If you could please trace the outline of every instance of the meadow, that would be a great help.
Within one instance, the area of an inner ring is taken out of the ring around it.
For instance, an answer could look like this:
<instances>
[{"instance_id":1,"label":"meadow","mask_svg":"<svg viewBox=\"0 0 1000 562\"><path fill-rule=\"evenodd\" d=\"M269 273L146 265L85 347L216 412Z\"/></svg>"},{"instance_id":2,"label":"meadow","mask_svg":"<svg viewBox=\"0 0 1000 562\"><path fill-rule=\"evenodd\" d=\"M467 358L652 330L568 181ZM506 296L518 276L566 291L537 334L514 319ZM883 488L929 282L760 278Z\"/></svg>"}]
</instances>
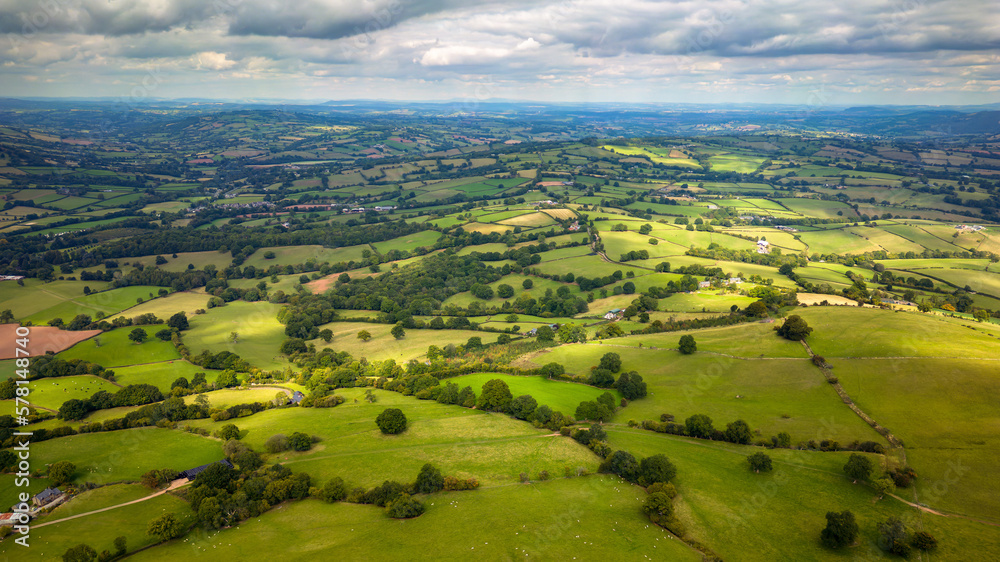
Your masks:
<instances>
[{"instance_id":1,"label":"meadow","mask_svg":"<svg viewBox=\"0 0 1000 562\"><path fill-rule=\"evenodd\" d=\"M155 325L139 326L148 333L148 338L143 344L137 344L129 340L128 335L138 327L132 326L119 328L106 332L77 344L67 350L57 354L60 359L79 359L98 364L106 368L160 362L179 359L180 355L169 341L162 341L152 335L166 328L165 324Z\"/></svg>"},{"instance_id":2,"label":"meadow","mask_svg":"<svg viewBox=\"0 0 1000 562\"><path fill-rule=\"evenodd\" d=\"M547 405L554 411L560 411L567 415L572 416L580 402L594 400L605 392L610 392L615 398L617 404L622 397L616 389L602 389L581 384L547 379L536 376L515 376L492 373L480 373L449 378L442 381L455 383L461 387L470 386L478 393L486 382L493 379L503 380L508 386L513 396L529 395L536 399L539 406Z\"/></svg>"},{"instance_id":3,"label":"meadow","mask_svg":"<svg viewBox=\"0 0 1000 562\"><path fill-rule=\"evenodd\" d=\"M483 344L495 342L499 334L467 330L406 329L404 338L397 339L390 334L393 325L358 322L334 322L320 326L320 329L330 329L333 333L333 339L328 343L321 339L309 340L317 349L330 348L336 351L345 351L358 358L366 357L372 360L394 359L399 364L410 360L424 357L430 344L442 348L448 344L463 345L472 337L480 337ZM372 337L367 341L360 340L356 335L363 330L368 331Z\"/></svg>"},{"instance_id":4,"label":"meadow","mask_svg":"<svg viewBox=\"0 0 1000 562\"><path fill-rule=\"evenodd\" d=\"M280 343L285 339L284 328L277 320L277 312L282 305L265 302L253 302L236 301L208 310L206 314L189 317L190 329L183 334L183 340L194 355L206 349L214 353L229 351L238 355L256 367L267 370L281 370L289 363L279 352ZM238 338L236 342L229 341L231 332L237 332Z\"/></svg>"}]
</instances>

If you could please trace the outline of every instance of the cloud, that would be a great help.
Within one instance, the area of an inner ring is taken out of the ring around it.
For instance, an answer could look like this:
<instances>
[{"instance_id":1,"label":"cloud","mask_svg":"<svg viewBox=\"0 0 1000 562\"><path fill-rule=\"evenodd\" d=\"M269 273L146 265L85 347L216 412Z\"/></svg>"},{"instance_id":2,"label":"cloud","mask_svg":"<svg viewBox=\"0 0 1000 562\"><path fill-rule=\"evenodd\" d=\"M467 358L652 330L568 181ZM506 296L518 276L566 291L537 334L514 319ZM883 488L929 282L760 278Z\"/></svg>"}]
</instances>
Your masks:
<instances>
[{"instance_id":1,"label":"cloud","mask_svg":"<svg viewBox=\"0 0 1000 562\"><path fill-rule=\"evenodd\" d=\"M191 61L195 69L200 70L210 70L217 71L229 69L236 65L236 61L228 60L226 53L210 52L203 52L191 57Z\"/></svg>"}]
</instances>

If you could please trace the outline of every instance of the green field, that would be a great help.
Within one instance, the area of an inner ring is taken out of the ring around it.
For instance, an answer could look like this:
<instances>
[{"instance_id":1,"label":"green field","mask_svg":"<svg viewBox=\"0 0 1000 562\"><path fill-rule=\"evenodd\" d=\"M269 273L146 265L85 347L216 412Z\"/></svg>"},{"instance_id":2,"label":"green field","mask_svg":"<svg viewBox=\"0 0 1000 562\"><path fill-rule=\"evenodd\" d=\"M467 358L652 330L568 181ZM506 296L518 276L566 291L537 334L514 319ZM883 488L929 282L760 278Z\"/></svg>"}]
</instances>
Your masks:
<instances>
[{"instance_id":1,"label":"green field","mask_svg":"<svg viewBox=\"0 0 1000 562\"><path fill-rule=\"evenodd\" d=\"M194 375L199 372L206 373L206 379L209 383L214 382L218 375L217 371L202 368L183 360L171 360L162 362L134 366L118 367L114 369L116 382L122 385L135 384L151 384L157 387L165 394L169 393L171 384L180 377L185 377L190 381Z\"/></svg>"},{"instance_id":2,"label":"green field","mask_svg":"<svg viewBox=\"0 0 1000 562\"><path fill-rule=\"evenodd\" d=\"M485 486L516 482L521 471L534 475L542 470L561 475L565 466L582 466L591 471L596 470L598 457L583 446L502 414L487 413L376 390L377 402L370 404L363 401L364 389L337 389L347 402L335 408L297 408L270 410L232 422L247 433L242 442L262 451L264 443L273 434L299 431L319 436L321 440L310 451L280 453L269 459L299 471L305 471L322 481L339 475L352 485L374 486L388 479L403 480L413 478L423 464L431 462L445 473L467 478L475 477ZM381 434L373 420L387 407L401 408L408 420L407 431L395 436ZM207 420L194 420L185 423L214 430L226 423Z\"/></svg>"},{"instance_id":3,"label":"green field","mask_svg":"<svg viewBox=\"0 0 1000 562\"><path fill-rule=\"evenodd\" d=\"M384 254L391 250L400 250L411 251L419 247L431 248L441 235L441 233L434 231L424 231L391 240L371 244L379 253Z\"/></svg>"},{"instance_id":4,"label":"green field","mask_svg":"<svg viewBox=\"0 0 1000 562\"><path fill-rule=\"evenodd\" d=\"M333 333L333 338L330 344L321 339L311 340L317 349L330 348L336 351L345 351L358 358L365 357L371 360L393 359L398 363L404 363L409 360L424 357L430 345L437 345L440 349L449 344L463 345L472 337L480 337L484 344L496 342L498 334L494 333L466 330L407 329L402 339L396 339L389 333L394 325L356 322L333 322L319 327L323 329L330 329ZM358 331L367 330L373 337L368 341L363 341L357 338Z\"/></svg>"},{"instance_id":5,"label":"green field","mask_svg":"<svg viewBox=\"0 0 1000 562\"><path fill-rule=\"evenodd\" d=\"M603 560L641 560L651 554L665 560L698 561L702 556L654 525L650 525L639 509L643 492L612 477L597 475L576 479L558 479L526 485L515 484L472 491L437 494L422 497L428 510L419 518L402 521L388 519L379 507L342 503L326 504L311 500L287 504L233 529L192 538L138 554L135 560L215 560L221 557L240 560L269 555L283 560L368 559L373 544L379 544L379 557L386 560L456 560L474 557L489 560L540 559L568 559L568 553L576 553L580 559Z\"/></svg>"},{"instance_id":6,"label":"green field","mask_svg":"<svg viewBox=\"0 0 1000 562\"><path fill-rule=\"evenodd\" d=\"M155 299L161 287L149 286L129 286L90 294L77 296L23 318L23 320L38 324L43 324L55 318L61 318L68 324L77 314L84 314L93 318L100 312L109 317L122 311L136 306L140 299L144 301Z\"/></svg>"},{"instance_id":7,"label":"green field","mask_svg":"<svg viewBox=\"0 0 1000 562\"><path fill-rule=\"evenodd\" d=\"M117 391L119 387L105 380L95 376L86 375L37 379L31 382L30 387L31 392L27 400L34 405L49 409L56 410L66 401L73 399L88 399L95 393L103 390L113 393Z\"/></svg>"},{"instance_id":8,"label":"green field","mask_svg":"<svg viewBox=\"0 0 1000 562\"><path fill-rule=\"evenodd\" d=\"M172 293L164 297L148 300L129 309L124 313L107 317L109 321L119 316L134 317L143 314L151 313L165 321L178 312L185 312L189 318L193 316L196 310L207 308L207 303L210 297L202 289L186 291Z\"/></svg>"},{"instance_id":9,"label":"green field","mask_svg":"<svg viewBox=\"0 0 1000 562\"><path fill-rule=\"evenodd\" d=\"M54 281L47 283L34 279L24 279L24 286L17 285L15 281L0 281L0 310L10 309L16 318L25 318L31 315L56 306L70 300L84 296L83 289L87 285L93 290L102 290L108 287L109 283L99 282L65 281ZM63 319L68 322L72 317Z\"/></svg>"},{"instance_id":10,"label":"green field","mask_svg":"<svg viewBox=\"0 0 1000 562\"><path fill-rule=\"evenodd\" d=\"M539 406L547 405L554 411L560 411L567 415L572 416L580 402L594 400L605 392L609 392L615 396L616 403L621 399L621 395L614 389L602 389L581 384L547 379L540 377L529 377L494 374L465 375L446 379L442 382L452 382L462 387L471 386L477 394L481 391L483 384L492 379L500 379L507 383L514 397L527 394L535 398Z\"/></svg>"},{"instance_id":11,"label":"green field","mask_svg":"<svg viewBox=\"0 0 1000 562\"><path fill-rule=\"evenodd\" d=\"M252 302L234 301L223 306L208 310L206 314L189 317L190 329L183 334L183 341L195 355L206 349L216 354L224 350L237 354L258 368L270 370L280 370L289 364L279 352L279 346L285 338L283 326L277 321L276 315L282 305L263 302ZM229 334L234 331L238 333L238 340L235 344L229 341Z\"/></svg>"},{"instance_id":12,"label":"green field","mask_svg":"<svg viewBox=\"0 0 1000 562\"><path fill-rule=\"evenodd\" d=\"M180 355L169 341L165 342L153 337L155 333L166 328L165 324L141 326L149 337L143 344L136 344L128 339L128 335L137 327L131 326L114 329L79 343L69 349L58 354L61 359L80 359L101 365L107 368L160 362L179 359Z\"/></svg>"}]
</instances>

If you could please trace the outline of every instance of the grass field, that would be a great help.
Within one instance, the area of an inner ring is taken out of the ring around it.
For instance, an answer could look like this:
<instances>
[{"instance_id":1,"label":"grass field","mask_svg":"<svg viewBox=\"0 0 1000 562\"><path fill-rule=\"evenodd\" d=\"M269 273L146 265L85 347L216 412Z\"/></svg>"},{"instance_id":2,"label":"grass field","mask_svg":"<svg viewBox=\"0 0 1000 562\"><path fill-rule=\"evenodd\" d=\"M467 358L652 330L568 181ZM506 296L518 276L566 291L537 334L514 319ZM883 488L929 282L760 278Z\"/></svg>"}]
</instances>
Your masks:
<instances>
[{"instance_id":1,"label":"grass field","mask_svg":"<svg viewBox=\"0 0 1000 562\"><path fill-rule=\"evenodd\" d=\"M155 266L167 271L179 272L188 270L188 265L193 265L195 269L202 269L208 265L213 265L219 270L223 269L232 262L232 256L229 252L209 251L178 253L176 259L170 254L165 254L161 256L167 260L166 264ZM140 263L146 266L154 266L156 255L127 259L128 263Z\"/></svg>"},{"instance_id":2,"label":"grass field","mask_svg":"<svg viewBox=\"0 0 1000 562\"><path fill-rule=\"evenodd\" d=\"M868 308L850 307L807 307L796 311L814 330L807 340L815 353L827 357L938 357L961 358L996 358L1000 353L1000 342L996 338L967 328L962 324L946 322L935 316Z\"/></svg>"},{"instance_id":3,"label":"grass field","mask_svg":"<svg viewBox=\"0 0 1000 562\"><path fill-rule=\"evenodd\" d=\"M56 410L66 401L72 399L87 399L97 392L103 390L113 393L117 391L119 387L99 377L87 375L88 376L74 376L37 379L31 382L30 387L31 391L28 399L32 404L45 408Z\"/></svg>"},{"instance_id":4,"label":"grass field","mask_svg":"<svg viewBox=\"0 0 1000 562\"><path fill-rule=\"evenodd\" d=\"M16 318L24 318L60 304L71 299L84 296L83 289L87 285L93 290L101 290L108 287L109 283L99 282L65 281L54 281L47 283L34 279L24 279L24 286L17 285L15 281L0 281L0 310L10 309ZM64 319L68 322L72 318Z\"/></svg>"},{"instance_id":5,"label":"grass field","mask_svg":"<svg viewBox=\"0 0 1000 562\"><path fill-rule=\"evenodd\" d=\"M167 494L152 499L99 514L70 520L40 528L32 528L30 546L26 549L10 540L0 541L0 557L10 560L28 561L35 560L59 560L65 551L81 543L87 543L98 552L106 550L114 552L114 539L119 536L126 536L128 552L132 552L157 543L157 539L146 534L148 523L164 513L173 513L184 528L195 522L195 515L187 502L173 495ZM94 494L100 493L103 488L89 493ZM128 496L123 492L119 492L123 498ZM114 493L105 492L109 494L109 500Z\"/></svg>"},{"instance_id":6,"label":"grass field","mask_svg":"<svg viewBox=\"0 0 1000 562\"><path fill-rule=\"evenodd\" d=\"M539 365L554 361L563 365L569 373L586 373L607 352L620 353L623 370L636 370L648 385L648 397L631 402L614 416L616 422L658 420L663 413L673 414L680 423L691 415L703 413L712 418L718 429L737 419L743 419L765 439L782 431L789 432L794 442L832 438L848 443L854 440L881 440L880 436L844 405L818 369L805 359L784 358L766 359L740 359L701 351L685 356L674 350L625 347L605 344L565 345L531 357L531 361ZM672 333L667 345L675 347L680 334ZM726 338L720 338L717 344L722 346ZM634 336L640 341L648 336ZM695 332L696 342L700 333Z\"/></svg>"},{"instance_id":7,"label":"grass field","mask_svg":"<svg viewBox=\"0 0 1000 562\"><path fill-rule=\"evenodd\" d=\"M394 359L398 363L403 363L409 360L424 357L430 344L442 347L449 344L464 345L470 337L480 337L483 344L495 342L499 334L469 330L406 329L404 338L396 340L390 333L394 325L384 324L349 322L334 322L319 327L323 329L330 329L334 335L333 339L329 344L321 339L311 340L317 349L330 348L337 351L345 351L357 358L366 357L370 360ZM357 338L357 333L362 330L368 331L372 337L369 341L365 342Z\"/></svg>"},{"instance_id":8,"label":"grass field","mask_svg":"<svg viewBox=\"0 0 1000 562\"><path fill-rule=\"evenodd\" d=\"M107 317L109 321L119 316L132 317L148 313L154 314L162 320L166 320L178 312L185 312L189 318L193 316L196 310L206 308L210 297L201 288L196 290L177 292L138 304L123 313Z\"/></svg>"},{"instance_id":9,"label":"grass field","mask_svg":"<svg viewBox=\"0 0 1000 562\"><path fill-rule=\"evenodd\" d=\"M77 296L23 318L36 324L43 324L55 318L61 318L68 324L77 314L84 314L93 317L98 313L102 313L108 316L114 315L124 310L137 306L138 299L145 301L155 299L161 287L149 286L128 286L90 294Z\"/></svg>"},{"instance_id":10,"label":"grass field","mask_svg":"<svg viewBox=\"0 0 1000 562\"><path fill-rule=\"evenodd\" d=\"M232 530L200 536L143 552L134 558L141 561L180 560L252 559L270 554L283 560L362 559L371 557L373 545L378 544L379 558L386 560L456 560L474 558L489 560L540 559L570 559L570 553L582 560L643 560L650 555L662 560L699 561L702 556L654 525L650 525L639 509L643 492L613 477L597 475L582 478L558 479L526 485L515 484L473 491L437 494L421 497L428 511L416 519L400 521L388 519L380 508L346 503L326 504L313 500L286 504Z\"/></svg>"},{"instance_id":11,"label":"grass field","mask_svg":"<svg viewBox=\"0 0 1000 562\"><path fill-rule=\"evenodd\" d=\"M276 315L282 305L263 302L253 302L233 301L224 306L208 310L206 314L189 317L190 329L183 334L183 341L195 355L206 349L216 353L226 350L239 355L253 365L265 370L280 370L289 364L279 352L279 346L285 338L284 328L277 320ZM229 338L230 333L235 331L239 334L238 343L230 343Z\"/></svg>"},{"instance_id":12,"label":"grass field","mask_svg":"<svg viewBox=\"0 0 1000 562\"><path fill-rule=\"evenodd\" d=\"M402 237L382 242L377 242L371 245L380 253L383 254L391 250L402 250L411 251L419 247L431 248L441 235L439 232L429 230L416 233Z\"/></svg>"},{"instance_id":13,"label":"grass field","mask_svg":"<svg viewBox=\"0 0 1000 562\"><path fill-rule=\"evenodd\" d=\"M173 360L136 366L118 367L114 369L116 382L122 385L135 384L151 384L158 387L165 395L170 391L170 385L180 377L185 377L190 381L194 375L199 372L206 373L207 382L214 382L218 375L218 371L202 368L183 360Z\"/></svg>"},{"instance_id":14,"label":"grass field","mask_svg":"<svg viewBox=\"0 0 1000 562\"><path fill-rule=\"evenodd\" d=\"M364 388L336 390L347 402L335 408L294 408L270 410L234 422L240 429L248 432L242 441L261 451L265 441L273 434L300 431L321 437L311 451L281 453L270 458L297 471L305 471L322 481L339 475L352 485L372 486L388 479L411 480L423 464L431 461L445 473L463 477L476 477L484 486L516 482L521 471L533 475L542 470L561 475L564 468L582 466L591 471L596 470L598 457L576 442L551 436L547 430L536 430L530 424L502 415L420 400L376 389L377 402L370 404L364 401ZM373 421L387 407L399 407L408 418L408 428L404 433L393 436L382 435ZM214 430L224 424L204 420L192 420L190 425Z\"/></svg>"},{"instance_id":15,"label":"grass field","mask_svg":"<svg viewBox=\"0 0 1000 562\"><path fill-rule=\"evenodd\" d=\"M150 495L154 491L140 484L114 484L82 492L68 501L58 506L47 514L39 518L37 522L53 521L135 500Z\"/></svg>"},{"instance_id":16,"label":"grass field","mask_svg":"<svg viewBox=\"0 0 1000 562\"><path fill-rule=\"evenodd\" d=\"M317 245L303 245L301 246L293 246L260 248L244 262L244 267L251 265L257 268L266 269L273 265L292 265L301 264L311 260L318 264L325 262L336 263L341 262L358 261L362 259L362 250L367 249L367 245L361 245L339 248L327 248ZM269 251L275 253L275 258L269 260L263 256Z\"/></svg>"},{"instance_id":17,"label":"grass field","mask_svg":"<svg viewBox=\"0 0 1000 562\"><path fill-rule=\"evenodd\" d=\"M535 398L539 405L547 405L555 411L560 411L572 417L580 402L593 400L605 392L610 392L615 396L616 404L622 396L614 389L603 389L575 383L551 380L540 377L529 377L515 376L490 373L459 376L443 380L442 382L452 382L462 387L471 386L478 395L481 391L483 384L492 379L500 379L507 383L514 397L527 394Z\"/></svg>"},{"instance_id":18,"label":"grass field","mask_svg":"<svg viewBox=\"0 0 1000 562\"><path fill-rule=\"evenodd\" d=\"M157 332L166 328L165 324L142 326L150 338L142 344L135 344L128 339L129 334L136 326L118 328L79 343L58 355L62 359L78 358L107 367L115 367L167 361L177 359L181 356L171 343L162 341L152 336Z\"/></svg>"},{"instance_id":19,"label":"grass field","mask_svg":"<svg viewBox=\"0 0 1000 562\"><path fill-rule=\"evenodd\" d=\"M629 450L638 457L658 453L666 454L677 467L676 485L680 495L675 502L676 509L694 538L711 546L720 557L727 560L800 560L889 559L877 546L876 524L891 516L901 517L912 527L923 528L939 539L940 546L931 559L957 560L978 558L978 553L995 552L1000 545L1000 529L977 523L922 513L890 498L873 503L874 491L865 485L852 485L841 470L849 454L775 450L767 451L774 464L774 472L757 474L749 471L744 457L758 449L675 437L636 430L612 428L608 430L611 447ZM860 530L857 545L844 552L831 552L820 545L819 534L826 523L825 512L849 510L855 514Z\"/></svg>"},{"instance_id":20,"label":"grass field","mask_svg":"<svg viewBox=\"0 0 1000 562\"><path fill-rule=\"evenodd\" d=\"M73 483L91 482L103 484L125 481L137 481L143 473L155 468L168 468L183 470L211 462L222 458L221 445L218 441L183 432L156 428L144 428L118 431L84 434L58 438L31 444L31 462L34 467L40 467L62 460L68 460L77 466ZM0 499L3 505L13 505L17 489L12 486L14 474L0 475ZM33 479L44 484L43 478Z\"/></svg>"},{"instance_id":21,"label":"grass field","mask_svg":"<svg viewBox=\"0 0 1000 562\"><path fill-rule=\"evenodd\" d=\"M208 392L204 394L209 400L210 408L226 408L234 405L258 402L266 403L274 399L279 392L283 392L286 396L289 392L284 392L280 389L271 387L256 387L247 389L225 389ZM185 402L189 404L193 403L198 396L194 395L185 396Z\"/></svg>"}]
</instances>

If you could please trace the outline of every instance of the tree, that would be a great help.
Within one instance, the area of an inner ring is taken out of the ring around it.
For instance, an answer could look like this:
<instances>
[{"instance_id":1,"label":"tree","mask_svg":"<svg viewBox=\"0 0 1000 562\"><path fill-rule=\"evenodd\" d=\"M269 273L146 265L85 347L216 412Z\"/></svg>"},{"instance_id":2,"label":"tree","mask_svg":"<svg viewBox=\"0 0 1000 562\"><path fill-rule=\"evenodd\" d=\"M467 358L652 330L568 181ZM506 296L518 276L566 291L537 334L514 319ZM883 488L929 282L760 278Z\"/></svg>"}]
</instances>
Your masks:
<instances>
[{"instance_id":1,"label":"tree","mask_svg":"<svg viewBox=\"0 0 1000 562\"><path fill-rule=\"evenodd\" d=\"M685 420L685 426L687 434L692 437L707 439L711 438L714 432L714 428L711 418L703 414L695 414Z\"/></svg>"},{"instance_id":2,"label":"tree","mask_svg":"<svg viewBox=\"0 0 1000 562\"><path fill-rule=\"evenodd\" d=\"M650 519L654 524L663 525L669 521L673 514L673 505L672 500L666 493L657 491L648 495L643 506L643 511Z\"/></svg>"},{"instance_id":3,"label":"tree","mask_svg":"<svg viewBox=\"0 0 1000 562\"><path fill-rule=\"evenodd\" d=\"M347 494L347 489L342 478L336 477L328 481L324 486L320 494L323 500L329 503L337 502L343 500Z\"/></svg>"},{"instance_id":4,"label":"tree","mask_svg":"<svg viewBox=\"0 0 1000 562\"><path fill-rule=\"evenodd\" d=\"M537 402L531 395L522 395L511 400L510 409L511 414L517 419L526 420L533 414L537 407Z\"/></svg>"},{"instance_id":5,"label":"tree","mask_svg":"<svg viewBox=\"0 0 1000 562\"><path fill-rule=\"evenodd\" d=\"M738 444L750 444L753 435L748 424L742 420L737 420L728 424L724 433L726 441Z\"/></svg>"},{"instance_id":6,"label":"tree","mask_svg":"<svg viewBox=\"0 0 1000 562\"><path fill-rule=\"evenodd\" d=\"M366 330L360 330L357 334L357 338L363 341L364 342L366 342L371 339L372 335Z\"/></svg>"},{"instance_id":7,"label":"tree","mask_svg":"<svg viewBox=\"0 0 1000 562\"><path fill-rule=\"evenodd\" d=\"M240 440L240 431L238 427L234 424L227 424L223 426L218 430L219 437L224 441L232 439Z\"/></svg>"},{"instance_id":8,"label":"tree","mask_svg":"<svg viewBox=\"0 0 1000 562\"><path fill-rule=\"evenodd\" d=\"M162 341L170 341L173 334L172 330L167 329L158 330L154 335L156 338Z\"/></svg>"},{"instance_id":9,"label":"tree","mask_svg":"<svg viewBox=\"0 0 1000 562\"><path fill-rule=\"evenodd\" d=\"M209 497L202 500L198 507L197 514L198 518L207 529L220 529L224 522L222 508L217 498L213 497Z\"/></svg>"},{"instance_id":10,"label":"tree","mask_svg":"<svg viewBox=\"0 0 1000 562\"><path fill-rule=\"evenodd\" d=\"M127 550L127 538L124 536L119 536L114 539L115 554L118 556L124 555Z\"/></svg>"},{"instance_id":11,"label":"tree","mask_svg":"<svg viewBox=\"0 0 1000 562\"><path fill-rule=\"evenodd\" d=\"M514 290L512 286L507 284L500 284L497 288L496 294L501 298L507 299L514 296Z\"/></svg>"},{"instance_id":12,"label":"tree","mask_svg":"<svg viewBox=\"0 0 1000 562\"><path fill-rule=\"evenodd\" d=\"M606 388L610 387L614 384L615 380L614 376L610 370L603 368L596 368L591 371L590 379L590 383L601 388Z\"/></svg>"},{"instance_id":13,"label":"tree","mask_svg":"<svg viewBox=\"0 0 1000 562\"><path fill-rule=\"evenodd\" d=\"M799 341L803 340L811 333L813 329L807 325L806 321L797 315L790 315L784 322L781 327L777 329L778 335L790 340Z\"/></svg>"},{"instance_id":14,"label":"tree","mask_svg":"<svg viewBox=\"0 0 1000 562\"><path fill-rule=\"evenodd\" d=\"M402 493L386 505L386 513L390 518L399 519L406 519L416 517L420 515L424 512L424 507L422 503L414 499L408 494Z\"/></svg>"},{"instance_id":15,"label":"tree","mask_svg":"<svg viewBox=\"0 0 1000 562\"><path fill-rule=\"evenodd\" d=\"M278 453L286 450L289 448L288 439L286 435L280 433L272 436L265 442L265 450L269 453Z\"/></svg>"},{"instance_id":16,"label":"tree","mask_svg":"<svg viewBox=\"0 0 1000 562\"><path fill-rule=\"evenodd\" d=\"M606 369L613 373L617 373L621 368L621 359L619 353L610 352L603 355L600 360L600 368Z\"/></svg>"},{"instance_id":17,"label":"tree","mask_svg":"<svg viewBox=\"0 0 1000 562\"><path fill-rule=\"evenodd\" d=\"M935 549L937 545L937 541L931 534L924 531L918 531L913 534L911 541L912 546L923 551L929 551Z\"/></svg>"},{"instance_id":18,"label":"tree","mask_svg":"<svg viewBox=\"0 0 1000 562\"><path fill-rule=\"evenodd\" d=\"M67 483L71 480L76 467L72 462L66 461L59 461L49 465L48 476L53 486L58 486Z\"/></svg>"},{"instance_id":19,"label":"tree","mask_svg":"<svg viewBox=\"0 0 1000 562\"><path fill-rule=\"evenodd\" d=\"M762 452L757 452L748 456L747 459L751 469L756 473L762 472L760 471L768 472L772 470L772 465L771 458L766 454Z\"/></svg>"},{"instance_id":20,"label":"tree","mask_svg":"<svg viewBox=\"0 0 1000 562\"><path fill-rule=\"evenodd\" d=\"M140 328L135 328L129 333L128 338L132 341L138 344L142 344L148 338L148 334L144 329Z\"/></svg>"},{"instance_id":21,"label":"tree","mask_svg":"<svg viewBox=\"0 0 1000 562\"><path fill-rule=\"evenodd\" d=\"M562 325L558 329L558 334L559 340L563 343L586 342L586 331L582 325L578 325L574 323L567 323Z\"/></svg>"},{"instance_id":22,"label":"tree","mask_svg":"<svg viewBox=\"0 0 1000 562\"><path fill-rule=\"evenodd\" d=\"M157 255L155 259L155 264L158 265L162 265L168 263L168 260L161 255Z\"/></svg>"},{"instance_id":23,"label":"tree","mask_svg":"<svg viewBox=\"0 0 1000 562\"><path fill-rule=\"evenodd\" d=\"M428 463L423 466L418 474L413 488L415 493L423 493L421 494L434 493L440 491L444 488L444 477L439 469Z\"/></svg>"},{"instance_id":24,"label":"tree","mask_svg":"<svg viewBox=\"0 0 1000 562\"><path fill-rule=\"evenodd\" d=\"M879 539L878 544L882 550L907 558L910 552L909 538L909 534L903 522L899 519L895 517L890 517L877 525L877 529L879 533Z\"/></svg>"},{"instance_id":25,"label":"tree","mask_svg":"<svg viewBox=\"0 0 1000 562\"><path fill-rule=\"evenodd\" d=\"M407 419L403 412L397 408L386 408L376 419L376 423L383 434L389 434L394 435L403 432L407 426Z\"/></svg>"},{"instance_id":26,"label":"tree","mask_svg":"<svg viewBox=\"0 0 1000 562\"><path fill-rule=\"evenodd\" d=\"M890 493L896 491L896 485L893 479L888 476L883 476L885 477L874 479L873 484L876 490L877 498L882 498L886 493Z\"/></svg>"},{"instance_id":27,"label":"tree","mask_svg":"<svg viewBox=\"0 0 1000 562\"><path fill-rule=\"evenodd\" d=\"M280 352L285 355L292 355L296 353L302 353L307 351L308 349L304 339L300 338L289 338L284 340L279 348Z\"/></svg>"},{"instance_id":28,"label":"tree","mask_svg":"<svg viewBox=\"0 0 1000 562\"><path fill-rule=\"evenodd\" d=\"M533 286L533 280L531 279L524 279L522 283L522 287L526 290L530 290Z\"/></svg>"},{"instance_id":29,"label":"tree","mask_svg":"<svg viewBox=\"0 0 1000 562\"><path fill-rule=\"evenodd\" d=\"M301 432L294 432L288 436L288 444L290 448L296 451L304 451L309 450L312 446L312 439L308 434Z\"/></svg>"},{"instance_id":30,"label":"tree","mask_svg":"<svg viewBox=\"0 0 1000 562\"><path fill-rule=\"evenodd\" d=\"M614 452L605 459L599 467L599 472L606 473L613 473L631 482L635 481L639 472L639 464L634 457L629 452L620 450Z\"/></svg>"},{"instance_id":31,"label":"tree","mask_svg":"<svg viewBox=\"0 0 1000 562\"><path fill-rule=\"evenodd\" d=\"M555 335L554 331L548 325L544 325L536 329L536 334L538 341L547 342L554 341Z\"/></svg>"},{"instance_id":32,"label":"tree","mask_svg":"<svg viewBox=\"0 0 1000 562\"><path fill-rule=\"evenodd\" d=\"M680 338L679 343L679 351L683 354L693 354L697 349L695 339L690 335L685 335Z\"/></svg>"},{"instance_id":33,"label":"tree","mask_svg":"<svg viewBox=\"0 0 1000 562\"><path fill-rule=\"evenodd\" d=\"M852 544L855 540L858 534L859 529L852 512L846 510L840 513L830 512L826 513L827 525L821 533L821 543L828 548L838 548Z\"/></svg>"},{"instance_id":34,"label":"tree","mask_svg":"<svg viewBox=\"0 0 1000 562\"><path fill-rule=\"evenodd\" d=\"M150 521L147 528L147 534L159 538L162 542L179 536L183 531L180 524L177 520L173 513L166 513L157 518Z\"/></svg>"},{"instance_id":35,"label":"tree","mask_svg":"<svg viewBox=\"0 0 1000 562\"><path fill-rule=\"evenodd\" d=\"M166 324L168 327L177 329L179 331L183 331L189 329L189 323L185 312L181 311L173 315L167 320Z\"/></svg>"},{"instance_id":36,"label":"tree","mask_svg":"<svg viewBox=\"0 0 1000 562\"><path fill-rule=\"evenodd\" d=\"M319 332L319 336L325 343L330 343L333 338L333 334L332 330L328 329L324 329Z\"/></svg>"},{"instance_id":37,"label":"tree","mask_svg":"<svg viewBox=\"0 0 1000 562\"><path fill-rule=\"evenodd\" d=\"M744 315L752 317L761 317L767 315L768 309L763 300L759 300L754 302L747 306L744 310Z\"/></svg>"},{"instance_id":38,"label":"tree","mask_svg":"<svg viewBox=\"0 0 1000 562\"><path fill-rule=\"evenodd\" d=\"M235 372L231 369L227 369L218 376L215 382L215 386L221 388L231 388L239 385L239 382Z\"/></svg>"},{"instance_id":39,"label":"tree","mask_svg":"<svg viewBox=\"0 0 1000 562\"><path fill-rule=\"evenodd\" d=\"M866 479L870 475L873 470L873 462L867 457L856 453L852 453L844 467L844 470L854 481Z\"/></svg>"},{"instance_id":40,"label":"tree","mask_svg":"<svg viewBox=\"0 0 1000 562\"><path fill-rule=\"evenodd\" d=\"M511 402L513 397L506 382L500 379L492 379L483 385L481 393L477 402L477 408L487 411L505 412L509 411Z\"/></svg>"},{"instance_id":41,"label":"tree","mask_svg":"<svg viewBox=\"0 0 1000 562\"><path fill-rule=\"evenodd\" d=\"M98 555L95 549L88 545L81 543L67 550L62 556L62 560L65 562L91 562L97 559Z\"/></svg>"},{"instance_id":42,"label":"tree","mask_svg":"<svg viewBox=\"0 0 1000 562\"><path fill-rule=\"evenodd\" d=\"M622 374L613 385L622 395L625 399L630 401L647 396L647 385L636 371L631 371Z\"/></svg>"},{"instance_id":43,"label":"tree","mask_svg":"<svg viewBox=\"0 0 1000 562\"><path fill-rule=\"evenodd\" d=\"M393 326L390 332L392 336L396 339L401 339L405 337L405 331L402 323L398 323Z\"/></svg>"},{"instance_id":44,"label":"tree","mask_svg":"<svg viewBox=\"0 0 1000 562\"><path fill-rule=\"evenodd\" d=\"M639 472L640 476L644 480L643 484L648 486L657 483L666 483L673 479L676 474L676 468L668 458L662 454L657 454L644 458L640 461Z\"/></svg>"}]
</instances>

